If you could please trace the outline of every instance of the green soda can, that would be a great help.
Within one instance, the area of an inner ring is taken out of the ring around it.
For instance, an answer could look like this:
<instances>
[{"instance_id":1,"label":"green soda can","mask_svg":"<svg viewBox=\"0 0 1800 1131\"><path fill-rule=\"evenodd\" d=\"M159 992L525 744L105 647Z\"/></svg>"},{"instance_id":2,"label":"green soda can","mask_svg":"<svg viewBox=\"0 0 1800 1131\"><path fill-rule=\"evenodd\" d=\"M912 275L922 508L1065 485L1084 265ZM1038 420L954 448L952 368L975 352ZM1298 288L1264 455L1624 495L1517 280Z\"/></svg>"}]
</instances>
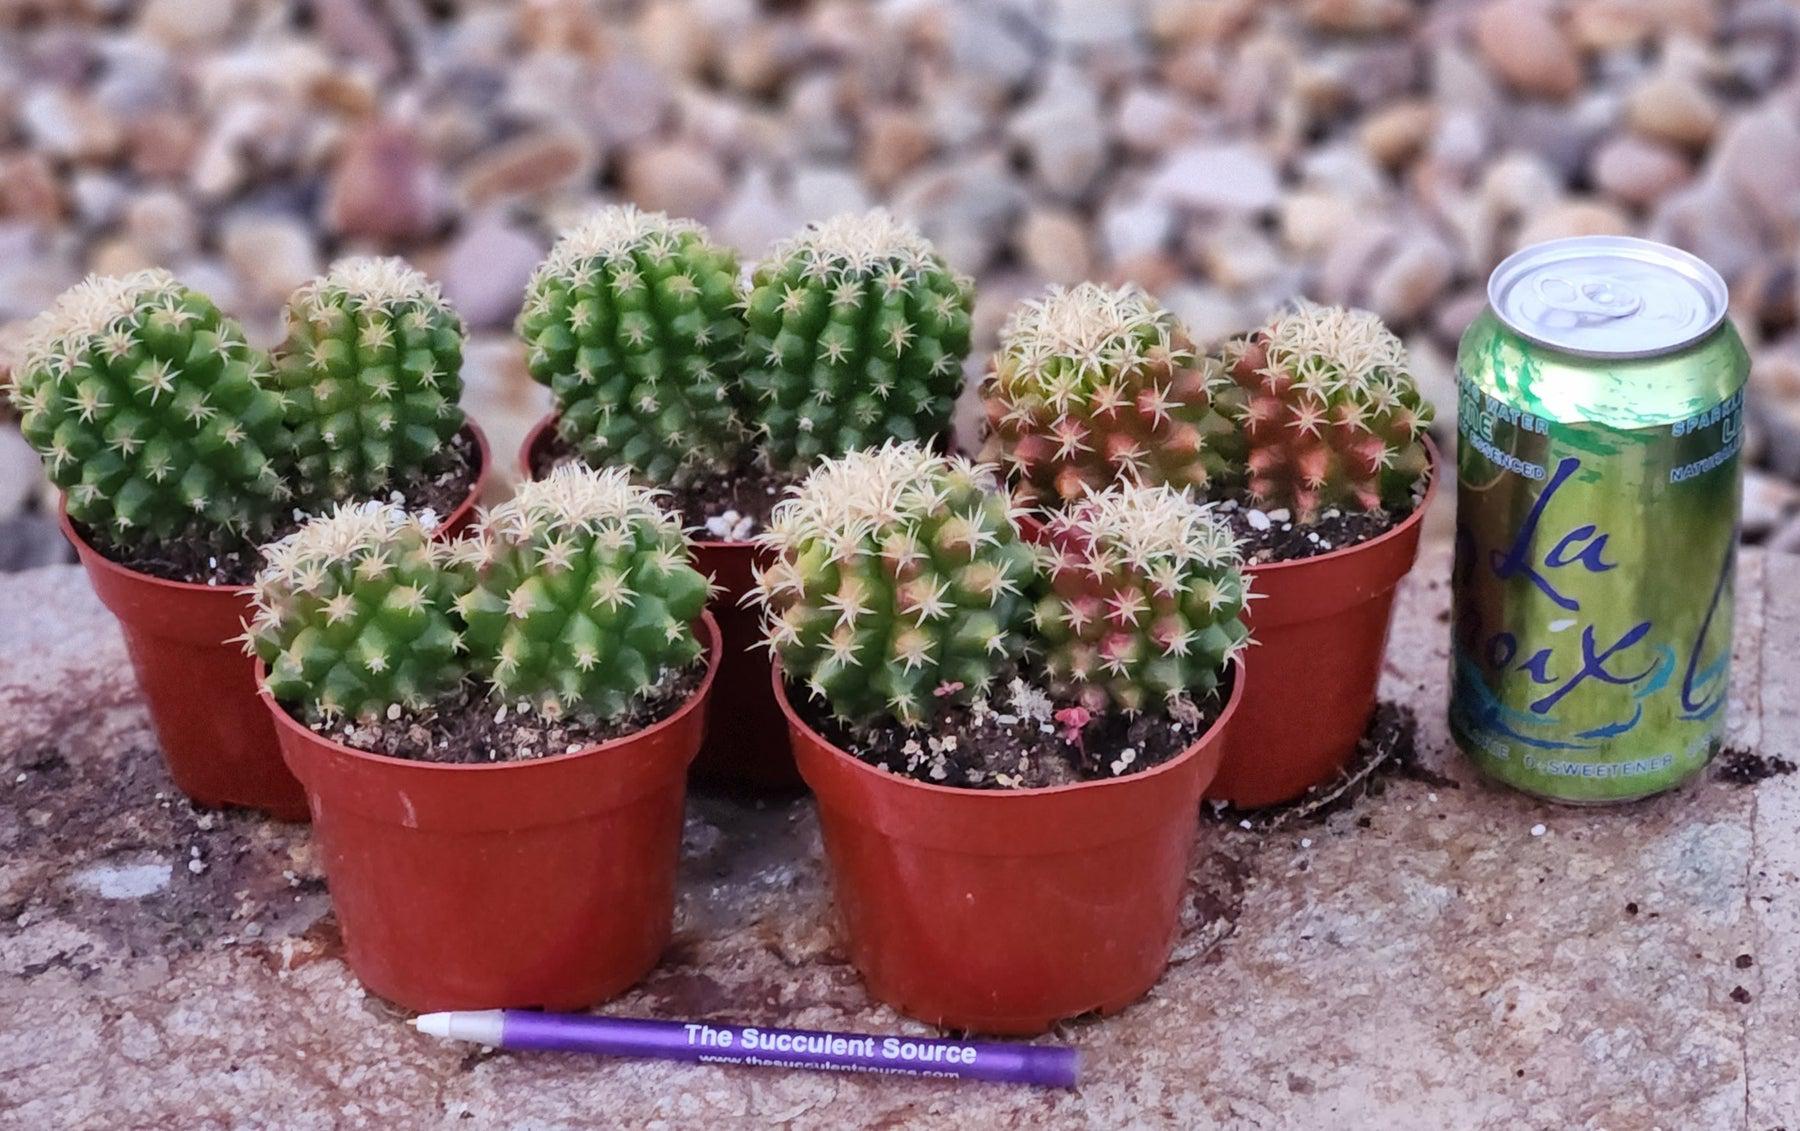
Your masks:
<instances>
[{"instance_id":1,"label":"green soda can","mask_svg":"<svg viewBox=\"0 0 1800 1131\"><path fill-rule=\"evenodd\" d=\"M1453 591L1451 730L1459 746L1486 774L1533 795L1573 803L1621 802L1668 790L1697 773L1721 747L1728 690L1747 352L1726 316L1727 287L1716 271L1680 249L1630 238L1587 237L1551 241L1521 250L1498 265L1488 284L1489 306L1462 337L1457 360L1459 391L1458 504Z\"/></svg>"}]
</instances>

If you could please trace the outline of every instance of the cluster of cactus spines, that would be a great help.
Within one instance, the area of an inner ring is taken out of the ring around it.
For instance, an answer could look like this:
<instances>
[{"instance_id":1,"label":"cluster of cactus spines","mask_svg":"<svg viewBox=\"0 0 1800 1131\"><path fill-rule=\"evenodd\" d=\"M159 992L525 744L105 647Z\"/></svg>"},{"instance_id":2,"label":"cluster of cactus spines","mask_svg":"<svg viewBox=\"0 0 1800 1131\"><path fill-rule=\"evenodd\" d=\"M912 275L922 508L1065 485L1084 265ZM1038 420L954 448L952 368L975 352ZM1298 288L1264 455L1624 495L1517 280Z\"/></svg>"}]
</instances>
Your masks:
<instances>
[{"instance_id":1,"label":"cluster of cactus spines","mask_svg":"<svg viewBox=\"0 0 1800 1131\"><path fill-rule=\"evenodd\" d=\"M301 484L319 498L343 500L384 490L395 478L425 466L464 426L460 403L464 327L435 284L397 258L352 258L335 263L327 274L299 287L287 303L287 338L276 352L276 374L287 399Z\"/></svg>"},{"instance_id":2,"label":"cluster of cactus spines","mask_svg":"<svg viewBox=\"0 0 1800 1131\"><path fill-rule=\"evenodd\" d=\"M1248 494L1260 508L1289 510L1297 523L1315 522L1327 508L1365 510L1406 505L1415 485L1430 465L1422 440L1432 412L1414 385L1403 344L1370 312L1302 302L1248 337L1228 344L1224 358L1226 371L1240 391L1233 409L1245 443L1243 470Z\"/></svg>"},{"instance_id":3,"label":"cluster of cactus spines","mask_svg":"<svg viewBox=\"0 0 1800 1131\"><path fill-rule=\"evenodd\" d=\"M1121 479L1205 490L1228 475L1234 428L1211 401L1217 364L1200 358L1175 318L1136 287L1112 288L1086 282L1071 289L1053 288L1045 297L1019 306L1002 330L1001 345L982 389L989 430L984 457L1003 462L1021 505L1056 509Z\"/></svg>"},{"instance_id":4,"label":"cluster of cactus spines","mask_svg":"<svg viewBox=\"0 0 1800 1131\"><path fill-rule=\"evenodd\" d=\"M478 577L458 604L472 663L506 702L525 702L546 716L619 717L671 671L687 667L702 651L692 627L709 595L709 581L691 567L691 551L677 520L660 507L655 491L633 484L625 467L596 470L569 463L554 470L547 478L522 485L515 496L486 514L477 533Z\"/></svg>"},{"instance_id":5,"label":"cluster of cactus spines","mask_svg":"<svg viewBox=\"0 0 1800 1131\"><path fill-rule=\"evenodd\" d=\"M449 545L433 541L428 531L398 508L379 503L341 504L264 549L265 564L253 585L254 614L246 633L246 647L268 665L267 687L278 700L299 707L309 723L345 717L372 722L395 709L424 707L459 684L465 673L454 603L466 582Z\"/></svg>"},{"instance_id":6,"label":"cluster of cactus spines","mask_svg":"<svg viewBox=\"0 0 1800 1131\"><path fill-rule=\"evenodd\" d=\"M193 533L255 534L267 527L288 489L277 469L289 446L280 395L272 389L266 356L247 345L241 328L204 296L183 286L164 270L146 270L119 277L91 277L62 294L34 323L17 369L13 394L25 438L42 454L50 479L65 492L69 516L117 541L164 540Z\"/></svg>"},{"instance_id":7,"label":"cluster of cactus spines","mask_svg":"<svg viewBox=\"0 0 1800 1131\"><path fill-rule=\"evenodd\" d=\"M530 281L517 329L526 342L530 374L554 391L560 436L595 466L627 466L652 484L680 484L697 475L729 472L748 435L735 399L744 328L736 308L739 265L735 253L713 242L702 225L625 205L602 208L560 239Z\"/></svg>"},{"instance_id":8,"label":"cluster of cactus spines","mask_svg":"<svg viewBox=\"0 0 1800 1131\"><path fill-rule=\"evenodd\" d=\"M969 702L987 692L996 675L1024 652L1036 556L1021 540L1004 497L994 491L990 469L959 458L940 457L911 442L890 444L824 461L776 511L760 540L775 560L757 576L752 596L763 603L767 638L788 674L803 683L841 719L861 723L888 716L910 727L927 721L945 701Z\"/></svg>"},{"instance_id":9,"label":"cluster of cactus spines","mask_svg":"<svg viewBox=\"0 0 1800 1131\"><path fill-rule=\"evenodd\" d=\"M1236 543L1227 529L1187 494L1164 485L1152 487L1120 483L1085 498L1049 519L1044 557L1045 591L1034 612L1053 695L1096 713L1113 706L1133 713L1183 695L1202 696L1214 690L1227 663L1244 647L1248 635L1241 618L1248 597Z\"/></svg>"},{"instance_id":10,"label":"cluster of cactus spines","mask_svg":"<svg viewBox=\"0 0 1800 1131\"><path fill-rule=\"evenodd\" d=\"M832 218L778 245L756 270L745 300L744 382L754 402L749 411L769 464L778 470L804 470L816 460L898 439L930 443L946 431L962 381L962 362L969 349L973 291L969 279L951 270L918 230L881 210Z\"/></svg>"}]
</instances>

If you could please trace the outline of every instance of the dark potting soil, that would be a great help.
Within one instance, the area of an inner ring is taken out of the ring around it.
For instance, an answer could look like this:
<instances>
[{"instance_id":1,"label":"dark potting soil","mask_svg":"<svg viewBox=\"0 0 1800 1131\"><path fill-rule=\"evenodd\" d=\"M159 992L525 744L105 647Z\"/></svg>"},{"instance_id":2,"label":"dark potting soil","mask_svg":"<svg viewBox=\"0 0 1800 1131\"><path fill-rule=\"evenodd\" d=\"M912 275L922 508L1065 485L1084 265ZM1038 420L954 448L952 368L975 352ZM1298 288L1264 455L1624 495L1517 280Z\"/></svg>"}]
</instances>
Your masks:
<instances>
[{"instance_id":1,"label":"dark potting soil","mask_svg":"<svg viewBox=\"0 0 1800 1131\"><path fill-rule=\"evenodd\" d=\"M705 677L706 664L700 662L667 677L624 716L610 720L575 717L552 719L514 704L497 702L487 684L471 680L446 699L420 710L391 709L388 718L372 723L343 720L312 725L314 732L359 750L403 759L452 764L467 764L522 761L568 753L643 730L673 715L696 691Z\"/></svg>"},{"instance_id":2,"label":"dark potting soil","mask_svg":"<svg viewBox=\"0 0 1800 1131\"><path fill-rule=\"evenodd\" d=\"M1720 752L1714 766L1713 775L1719 780L1738 785L1750 785L1771 777L1793 773L1796 769L1796 763L1788 759L1773 755L1763 755L1741 748L1729 747Z\"/></svg>"},{"instance_id":3,"label":"dark potting soil","mask_svg":"<svg viewBox=\"0 0 1800 1131\"><path fill-rule=\"evenodd\" d=\"M765 528L774 507L803 476L773 472L760 465L753 451L747 450L730 473L679 487L664 487L665 503L700 540L747 540ZM533 453L532 472L534 478L543 476L557 466L580 459L570 444L552 431Z\"/></svg>"},{"instance_id":4,"label":"dark potting soil","mask_svg":"<svg viewBox=\"0 0 1800 1131\"><path fill-rule=\"evenodd\" d=\"M168 580L218 586L248 585L262 565L259 544L217 532L198 531L173 539L122 546L78 523L77 532L108 559L133 571ZM435 460L395 482L383 498L415 513L430 510L441 522L467 498L479 474L479 454L471 434L466 429L458 434ZM263 542L273 541L296 530L310 515L297 509L288 510Z\"/></svg>"},{"instance_id":5,"label":"dark potting soil","mask_svg":"<svg viewBox=\"0 0 1800 1131\"><path fill-rule=\"evenodd\" d=\"M1223 520L1240 543L1240 551L1248 564L1300 560L1371 540L1403 523L1413 512L1413 505L1403 509L1347 512L1334 508L1325 510L1318 521L1310 524L1295 523L1286 509L1259 510L1242 498L1228 498L1215 505L1214 513Z\"/></svg>"},{"instance_id":6,"label":"dark potting soil","mask_svg":"<svg viewBox=\"0 0 1800 1131\"><path fill-rule=\"evenodd\" d=\"M1131 716L1117 710L1091 716L1076 730L1064 704L1054 704L1033 678L1002 676L992 699L942 708L926 727L909 728L890 720L855 727L835 719L801 686L788 682L788 699L802 719L825 739L863 761L893 773L931 784L977 789L1026 789L1127 776L1166 762L1195 742L1214 723L1230 690L1228 681L1213 697L1175 713L1160 707Z\"/></svg>"}]
</instances>

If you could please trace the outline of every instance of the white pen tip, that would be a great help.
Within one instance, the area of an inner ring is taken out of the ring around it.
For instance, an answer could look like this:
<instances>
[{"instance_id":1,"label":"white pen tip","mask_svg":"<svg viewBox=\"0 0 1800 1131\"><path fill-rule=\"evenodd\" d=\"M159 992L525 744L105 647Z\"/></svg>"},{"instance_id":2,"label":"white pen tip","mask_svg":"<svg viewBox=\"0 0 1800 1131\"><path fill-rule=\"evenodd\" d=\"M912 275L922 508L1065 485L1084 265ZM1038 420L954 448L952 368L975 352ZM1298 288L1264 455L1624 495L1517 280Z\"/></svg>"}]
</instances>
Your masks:
<instances>
[{"instance_id":1,"label":"white pen tip","mask_svg":"<svg viewBox=\"0 0 1800 1131\"><path fill-rule=\"evenodd\" d=\"M440 1012L421 1015L411 1020L412 1026L420 1032L433 1037L450 1038L453 1013Z\"/></svg>"},{"instance_id":2,"label":"white pen tip","mask_svg":"<svg viewBox=\"0 0 1800 1131\"><path fill-rule=\"evenodd\" d=\"M495 1047L501 1046L504 1030L503 1010L484 1010L480 1011L458 1011L427 1013L412 1019L410 1023L417 1031L438 1038L468 1041Z\"/></svg>"}]
</instances>

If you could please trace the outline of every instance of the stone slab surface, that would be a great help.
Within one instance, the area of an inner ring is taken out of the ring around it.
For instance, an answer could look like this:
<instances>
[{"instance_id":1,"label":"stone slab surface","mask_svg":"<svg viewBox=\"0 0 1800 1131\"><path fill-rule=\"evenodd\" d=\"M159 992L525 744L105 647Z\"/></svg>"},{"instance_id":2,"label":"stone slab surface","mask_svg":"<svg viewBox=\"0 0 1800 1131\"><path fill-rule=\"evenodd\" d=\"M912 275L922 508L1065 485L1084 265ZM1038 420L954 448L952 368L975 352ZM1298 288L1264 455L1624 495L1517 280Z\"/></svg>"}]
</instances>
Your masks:
<instances>
[{"instance_id":1,"label":"stone slab surface","mask_svg":"<svg viewBox=\"0 0 1800 1131\"><path fill-rule=\"evenodd\" d=\"M1056 1036L1083 1048L1088 1076L1079 1093L487 1052L422 1039L350 979L305 829L192 809L168 787L114 628L72 566L0 577L0 1128L175 1127L970 1126L1796 1128L1800 1114L1800 773L1738 786L1710 776L1675 795L1603 811L1550 807L1481 783L1450 751L1442 722L1447 562L1437 553L1422 560L1400 603L1383 695L1420 713L1420 763L1332 814L1258 830L1206 819L1185 931L1169 974L1144 1002L1111 1019L1071 1023ZM813 811L805 801L759 809L699 798L690 807L677 938L662 966L610 1013L890 1032L927 1032L867 999L834 934ZM1748 555L1743 563L1731 741L1767 755L1800 753L1800 558Z\"/></svg>"}]
</instances>

